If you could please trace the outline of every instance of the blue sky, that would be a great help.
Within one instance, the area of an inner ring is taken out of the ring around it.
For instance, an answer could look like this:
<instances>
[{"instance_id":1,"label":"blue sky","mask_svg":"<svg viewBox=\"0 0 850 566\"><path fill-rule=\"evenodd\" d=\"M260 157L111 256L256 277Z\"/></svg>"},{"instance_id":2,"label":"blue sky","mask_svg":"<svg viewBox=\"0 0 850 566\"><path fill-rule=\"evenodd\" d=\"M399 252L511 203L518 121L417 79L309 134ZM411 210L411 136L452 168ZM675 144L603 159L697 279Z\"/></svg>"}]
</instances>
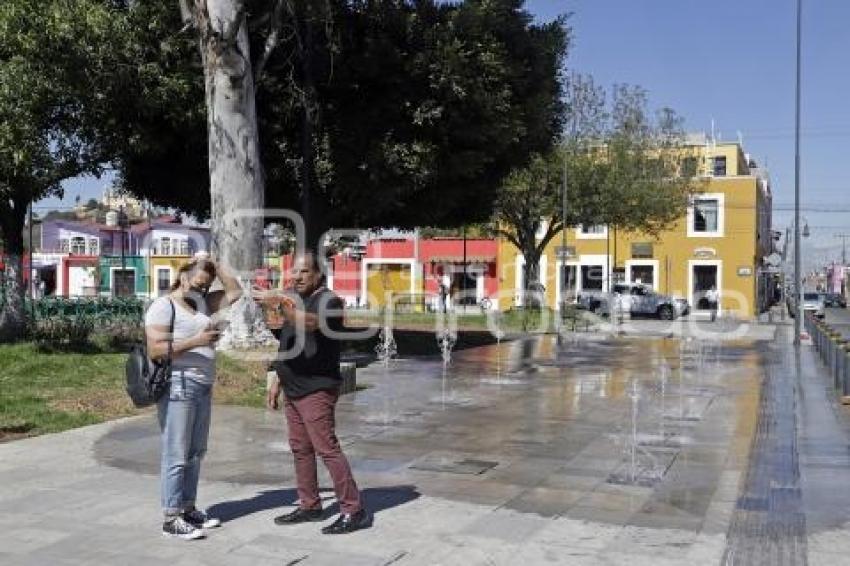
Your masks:
<instances>
[{"instance_id":1,"label":"blue sky","mask_svg":"<svg viewBox=\"0 0 850 566\"><path fill-rule=\"evenodd\" d=\"M568 70L592 74L599 84L630 83L647 88L653 107L670 106L685 117L688 130L710 131L712 118L723 139L736 140L740 131L746 151L770 169L773 181L775 209L774 227L782 231L789 223L793 201L795 0L715 0L709 3L692 0L527 0L528 9L543 21L568 12L574 40L567 63ZM850 231L850 171L845 160L850 161L850 113L846 99L850 89L850 35L845 32L850 16L850 2L843 0L804 0L803 37L802 175L803 211L813 233L805 245L809 259L817 261L836 258L841 246L834 233ZM79 193L84 200L99 195L108 180L85 180L69 181L63 203L52 200L36 204L37 210L43 206L70 205Z\"/></svg>"}]
</instances>

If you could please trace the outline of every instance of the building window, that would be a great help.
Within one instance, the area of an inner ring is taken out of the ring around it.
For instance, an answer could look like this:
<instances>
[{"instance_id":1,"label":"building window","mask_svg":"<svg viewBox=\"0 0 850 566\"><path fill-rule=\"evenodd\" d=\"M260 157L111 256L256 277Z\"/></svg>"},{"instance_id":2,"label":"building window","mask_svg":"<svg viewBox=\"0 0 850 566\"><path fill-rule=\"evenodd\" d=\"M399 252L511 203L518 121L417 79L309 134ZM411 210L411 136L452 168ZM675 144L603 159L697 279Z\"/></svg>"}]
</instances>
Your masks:
<instances>
[{"instance_id":1,"label":"building window","mask_svg":"<svg viewBox=\"0 0 850 566\"><path fill-rule=\"evenodd\" d=\"M629 278L632 283L645 285L647 286L654 287L655 275L655 267L652 265L631 265L629 268Z\"/></svg>"},{"instance_id":2,"label":"building window","mask_svg":"<svg viewBox=\"0 0 850 566\"><path fill-rule=\"evenodd\" d=\"M680 172L682 177L688 178L695 177L698 172L698 161L696 157L690 156L683 159L681 163L681 168Z\"/></svg>"},{"instance_id":3,"label":"building window","mask_svg":"<svg viewBox=\"0 0 850 566\"><path fill-rule=\"evenodd\" d=\"M726 163L726 156L715 156L713 160L713 176L726 176L726 170L727 172Z\"/></svg>"},{"instance_id":4,"label":"building window","mask_svg":"<svg viewBox=\"0 0 850 566\"><path fill-rule=\"evenodd\" d=\"M583 235L600 235L605 233L605 225L590 225L588 226L582 226L581 231Z\"/></svg>"},{"instance_id":5,"label":"building window","mask_svg":"<svg viewBox=\"0 0 850 566\"><path fill-rule=\"evenodd\" d=\"M697 199L694 203L693 231L697 233L717 232L719 228L718 222L719 218L719 202L715 199Z\"/></svg>"},{"instance_id":6,"label":"building window","mask_svg":"<svg viewBox=\"0 0 850 566\"><path fill-rule=\"evenodd\" d=\"M164 255L166 256L171 255L171 241L169 237L164 237L159 240L160 247L159 255Z\"/></svg>"},{"instance_id":7,"label":"building window","mask_svg":"<svg viewBox=\"0 0 850 566\"><path fill-rule=\"evenodd\" d=\"M183 239L185 240L180 240L180 249L179 254L182 255L186 256L190 255L189 252L189 244L188 240Z\"/></svg>"},{"instance_id":8,"label":"building window","mask_svg":"<svg viewBox=\"0 0 850 566\"><path fill-rule=\"evenodd\" d=\"M73 237L70 241L70 253L73 254L84 255L86 252L86 242L85 238L81 237Z\"/></svg>"},{"instance_id":9,"label":"building window","mask_svg":"<svg viewBox=\"0 0 850 566\"><path fill-rule=\"evenodd\" d=\"M60 252L63 253L68 253L70 249L69 245L69 241L67 238L63 238L61 239L60 240Z\"/></svg>"},{"instance_id":10,"label":"building window","mask_svg":"<svg viewBox=\"0 0 850 566\"><path fill-rule=\"evenodd\" d=\"M631 243L631 255L633 259L651 259L653 256L653 244L646 242L642 242L638 243Z\"/></svg>"},{"instance_id":11,"label":"building window","mask_svg":"<svg viewBox=\"0 0 850 566\"><path fill-rule=\"evenodd\" d=\"M90 238L88 244L88 255L99 255L99 240L95 238Z\"/></svg>"},{"instance_id":12,"label":"building window","mask_svg":"<svg viewBox=\"0 0 850 566\"><path fill-rule=\"evenodd\" d=\"M576 231L576 235L577 239L606 239L608 234L607 226L603 224L595 224L593 225L579 225Z\"/></svg>"},{"instance_id":13,"label":"building window","mask_svg":"<svg viewBox=\"0 0 850 566\"><path fill-rule=\"evenodd\" d=\"M171 283L171 270L168 268L157 268L157 292L158 296L164 296L169 292Z\"/></svg>"}]
</instances>

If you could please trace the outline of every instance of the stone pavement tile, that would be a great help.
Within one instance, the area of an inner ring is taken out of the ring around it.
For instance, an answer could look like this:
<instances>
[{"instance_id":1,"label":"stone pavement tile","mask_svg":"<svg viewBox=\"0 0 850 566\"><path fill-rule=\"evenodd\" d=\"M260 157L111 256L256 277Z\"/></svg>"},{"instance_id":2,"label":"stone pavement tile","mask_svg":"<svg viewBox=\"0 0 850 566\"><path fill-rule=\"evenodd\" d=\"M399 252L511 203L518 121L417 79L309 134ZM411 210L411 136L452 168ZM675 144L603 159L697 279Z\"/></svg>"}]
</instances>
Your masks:
<instances>
[{"instance_id":1,"label":"stone pavement tile","mask_svg":"<svg viewBox=\"0 0 850 566\"><path fill-rule=\"evenodd\" d=\"M549 476L564 465L563 460L559 460L544 458L526 458L507 462L505 466L494 469L487 473L487 479L515 485L531 487L538 486Z\"/></svg>"},{"instance_id":2,"label":"stone pavement tile","mask_svg":"<svg viewBox=\"0 0 850 566\"><path fill-rule=\"evenodd\" d=\"M649 496L649 493L637 493L602 491L597 490L586 494L579 500L578 505L584 507L590 507L605 510L626 512L630 514L639 510L646 502Z\"/></svg>"},{"instance_id":3,"label":"stone pavement tile","mask_svg":"<svg viewBox=\"0 0 850 566\"><path fill-rule=\"evenodd\" d=\"M559 489L565 489L579 491L591 491L605 481L605 476L596 471L580 470L575 470L567 468L562 468L544 478L539 487L545 487Z\"/></svg>"},{"instance_id":4,"label":"stone pavement tile","mask_svg":"<svg viewBox=\"0 0 850 566\"><path fill-rule=\"evenodd\" d=\"M264 533L248 541L243 545L232 549L231 554L235 556L274 559L283 564L291 563L319 565L329 565L350 564L354 566L376 566L382 563L384 556L370 552L364 552L363 545L359 544L356 551L352 549L356 534L343 537L336 537L346 539L347 547L333 542L330 537L325 536L321 538L317 537L312 540Z\"/></svg>"},{"instance_id":5,"label":"stone pavement tile","mask_svg":"<svg viewBox=\"0 0 850 566\"><path fill-rule=\"evenodd\" d=\"M692 530L644 528L631 525L627 525L605 548L605 552L628 554L636 554L657 556L662 558L681 559L683 555L687 553L698 538L698 533Z\"/></svg>"},{"instance_id":6,"label":"stone pavement tile","mask_svg":"<svg viewBox=\"0 0 850 566\"><path fill-rule=\"evenodd\" d=\"M460 534L496 539L502 543L521 543L548 526L552 520L534 515L521 513L505 509L497 509L480 517L462 530Z\"/></svg>"},{"instance_id":7,"label":"stone pavement tile","mask_svg":"<svg viewBox=\"0 0 850 566\"><path fill-rule=\"evenodd\" d=\"M542 488L538 487L525 490L521 494L505 503L503 508L526 513L532 513L546 517L555 517L563 514L585 496L585 492L551 488Z\"/></svg>"},{"instance_id":8,"label":"stone pavement tile","mask_svg":"<svg viewBox=\"0 0 850 566\"><path fill-rule=\"evenodd\" d=\"M583 506L579 504L569 509L565 516L566 518L613 525L624 525L628 523L634 513L626 510L613 510L596 507Z\"/></svg>"},{"instance_id":9,"label":"stone pavement tile","mask_svg":"<svg viewBox=\"0 0 850 566\"><path fill-rule=\"evenodd\" d=\"M850 557L850 528L850 524L844 524L842 528L808 533L807 546L809 552L834 553L839 553L844 555Z\"/></svg>"},{"instance_id":10,"label":"stone pavement tile","mask_svg":"<svg viewBox=\"0 0 850 566\"><path fill-rule=\"evenodd\" d=\"M839 553L815 551L809 550L807 554L807 560L808 566L838 566L850 564L850 558L847 554Z\"/></svg>"},{"instance_id":11,"label":"stone pavement tile","mask_svg":"<svg viewBox=\"0 0 850 566\"><path fill-rule=\"evenodd\" d=\"M560 518L553 521L530 538L529 541L546 547L550 546L565 547L572 549L593 550L603 549L623 531L623 526L613 525L588 521Z\"/></svg>"},{"instance_id":12,"label":"stone pavement tile","mask_svg":"<svg viewBox=\"0 0 850 566\"><path fill-rule=\"evenodd\" d=\"M729 501L713 500L709 506L703 518L702 523L701 532L708 535L721 534L725 536L728 530L736 509L736 503Z\"/></svg>"},{"instance_id":13,"label":"stone pavement tile","mask_svg":"<svg viewBox=\"0 0 850 566\"><path fill-rule=\"evenodd\" d=\"M647 554L640 554L616 552L606 552L598 553L596 563L600 566L688 566L692 565L683 557L673 558Z\"/></svg>"},{"instance_id":14,"label":"stone pavement tile","mask_svg":"<svg viewBox=\"0 0 850 566\"><path fill-rule=\"evenodd\" d=\"M57 530L51 530L43 528L35 528L31 527L14 528L6 530L2 533L2 538L0 538L0 547L4 553L22 555L29 554L41 549L57 543L71 536L70 532Z\"/></svg>"}]
</instances>

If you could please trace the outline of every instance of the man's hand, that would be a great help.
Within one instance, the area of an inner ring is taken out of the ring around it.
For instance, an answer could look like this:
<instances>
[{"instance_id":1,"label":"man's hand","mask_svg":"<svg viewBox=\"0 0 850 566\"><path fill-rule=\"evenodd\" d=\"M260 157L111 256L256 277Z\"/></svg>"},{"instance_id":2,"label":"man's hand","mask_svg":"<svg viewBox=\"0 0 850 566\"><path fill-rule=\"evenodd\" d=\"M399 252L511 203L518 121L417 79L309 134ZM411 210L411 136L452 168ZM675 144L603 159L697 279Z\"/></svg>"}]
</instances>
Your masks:
<instances>
[{"instance_id":1,"label":"man's hand","mask_svg":"<svg viewBox=\"0 0 850 566\"><path fill-rule=\"evenodd\" d=\"M275 379L271 385L267 393L267 407L271 410L278 410L280 406L280 398L281 388L279 380Z\"/></svg>"}]
</instances>

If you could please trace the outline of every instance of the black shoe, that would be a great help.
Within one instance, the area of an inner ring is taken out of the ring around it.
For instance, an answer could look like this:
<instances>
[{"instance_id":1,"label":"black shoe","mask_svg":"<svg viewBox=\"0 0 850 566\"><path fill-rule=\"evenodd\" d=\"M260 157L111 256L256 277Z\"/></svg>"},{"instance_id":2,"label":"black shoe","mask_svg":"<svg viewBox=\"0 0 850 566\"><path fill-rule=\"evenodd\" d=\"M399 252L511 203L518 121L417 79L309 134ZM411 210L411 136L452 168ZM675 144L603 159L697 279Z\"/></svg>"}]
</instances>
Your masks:
<instances>
[{"instance_id":1,"label":"black shoe","mask_svg":"<svg viewBox=\"0 0 850 566\"><path fill-rule=\"evenodd\" d=\"M292 512L274 518L274 523L278 525L283 525L296 524L306 522L312 522L321 521L323 518L323 512L321 508L317 509L303 509L299 507Z\"/></svg>"},{"instance_id":2,"label":"black shoe","mask_svg":"<svg viewBox=\"0 0 850 566\"><path fill-rule=\"evenodd\" d=\"M332 524L322 528L321 531L324 534L343 534L350 533L363 528L367 526L368 522L368 516L365 509L361 510L351 515L341 514L336 521Z\"/></svg>"}]
</instances>

